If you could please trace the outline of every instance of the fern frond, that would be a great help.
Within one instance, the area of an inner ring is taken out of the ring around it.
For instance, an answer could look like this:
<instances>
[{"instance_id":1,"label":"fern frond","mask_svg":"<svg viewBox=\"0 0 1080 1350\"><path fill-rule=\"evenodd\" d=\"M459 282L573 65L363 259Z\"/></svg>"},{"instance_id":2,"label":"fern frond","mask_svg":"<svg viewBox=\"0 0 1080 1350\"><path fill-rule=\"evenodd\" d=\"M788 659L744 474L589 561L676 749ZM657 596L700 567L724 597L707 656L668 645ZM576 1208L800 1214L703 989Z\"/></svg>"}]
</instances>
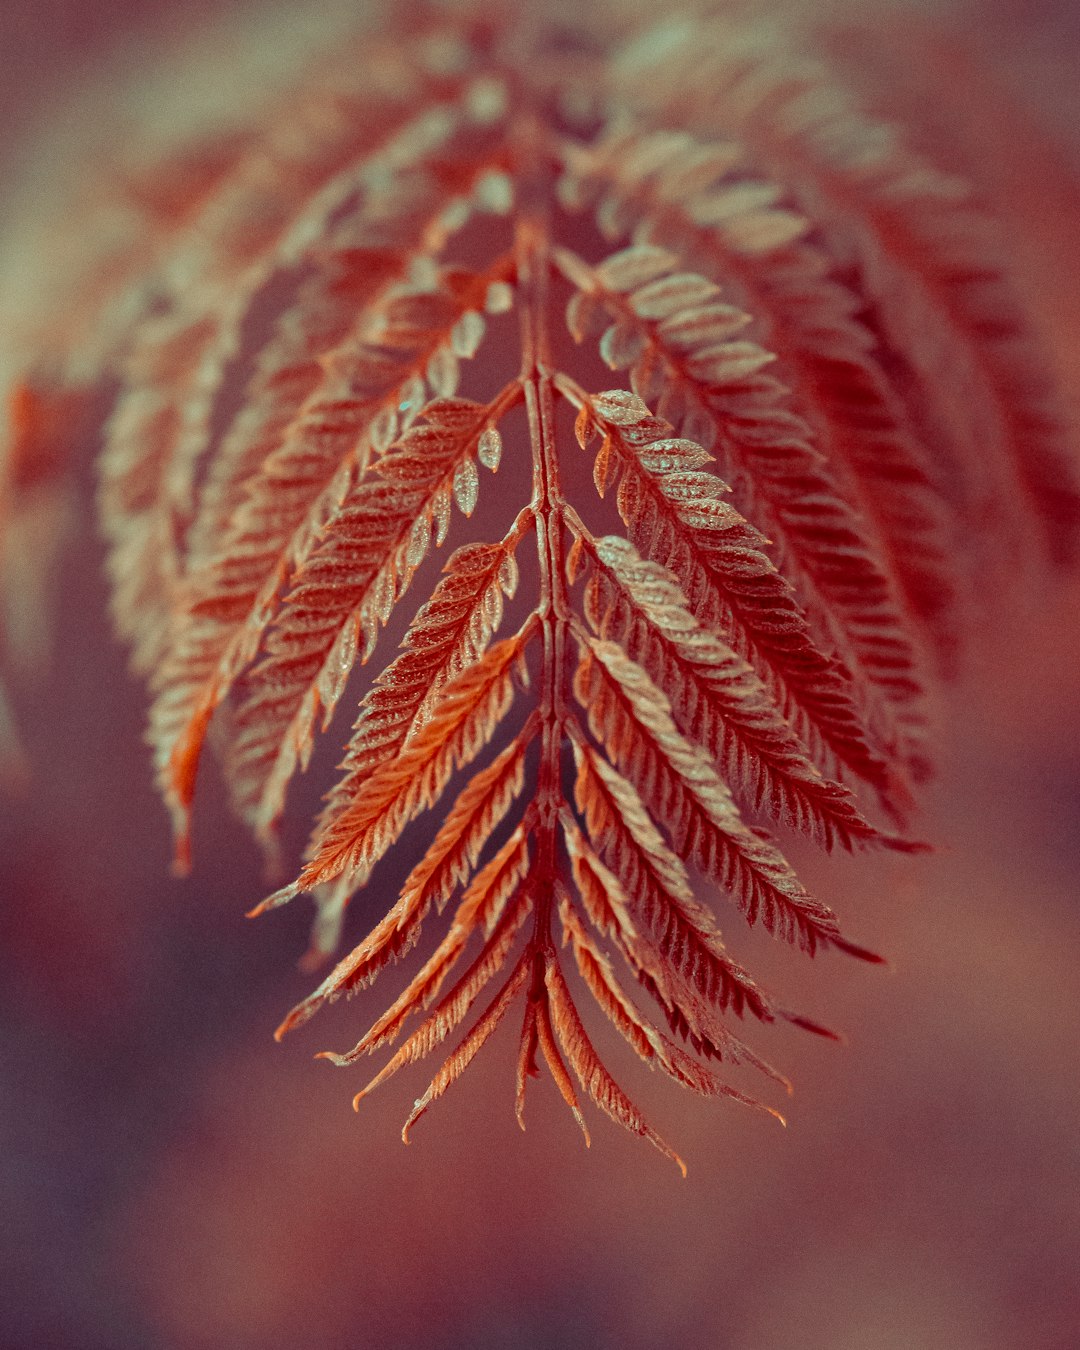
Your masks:
<instances>
[{"instance_id":1,"label":"fern frond","mask_svg":"<svg viewBox=\"0 0 1080 1350\"><path fill-rule=\"evenodd\" d=\"M430 848L405 881L399 899L380 922L334 971L329 982L291 1013L279 1030L281 1034L308 1019L329 996L366 987L390 961L400 959L418 940L422 923L433 903L441 911L457 886L468 882L491 835L523 788L524 754L536 730L529 726L486 768L475 775L460 794ZM344 888L345 897L352 890L351 886Z\"/></svg>"},{"instance_id":2,"label":"fern frond","mask_svg":"<svg viewBox=\"0 0 1080 1350\"><path fill-rule=\"evenodd\" d=\"M524 954L506 984L478 1020L462 1043L445 1062L423 1095L416 1103L403 1128L402 1139L407 1144L410 1129L433 1102L443 1095L446 1090L464 1071L495 1030L528 978L529 962Z\"/></svg>"},{"instance_id":3,"label":"fern frond","mask_svg":"<svg viewBox=\"0 0 1080 1350\"><path fill-rule=\"evenodd\" d=\"M364 781L354 797L326 827L312 856L296 881L267 900L259 909L277 906L304 890L348 872L358 883L419 811L430 807L440 798L454 769L468 766L488 741L512 702L514 672L523 679L522 652L536 628L532 619L513 637L501 641L447 684L429 721L399 756L385 763Z\"/></svg>"},{"instance_id":4,"label":"fern frond","mask_svg":"<svg viewBox=\"0 0 1080 1350\"><path fill-rule=\"evenodd\" d=\"M674 1080L693 1091L706 1096L723 1095L763 1110L783 1121L783 1117L723 1082L695 1059L671 1041L640 1013L621 988L609 960L592 940L565 895L560 899L559 910L564 944L571 944L579 974L599 1007L641 1059L652 1065L657 1065Z\"/></svg>"},{"instance_id":5,"label":"fern frond","mask_svg":"<svg viewBox=\"0 0 1080 1350\"><path fill-rule=\"evenodd\" d=\"M609 1073L598 1056L583 1026L558 963L553 961L546 966L545 981L551 1003L551 1022L556 1036L581 1085L596 1105L613 1120L631 1132L643 1136L679 1167L685 1178L686 1168L682 1160L647 1122Z\"/></svg>"},{"instance_id":6,"label":"fern frond","mask_svg":"<svg viewBox=\"0 0 1080 1350\"><path fill-rule=\"evenodd\" d=\"M912 139L860 107L872 70L853 81L812 57L817 18L762 24L748 5L702 6L657 20L628 1L521 25L489 0L384 14L219 131L170 129L170 147L138 147L116 168L110 146L69 192L76 228L33 227L15 255L16 301L0 295L0 372L13 391L0 439L0 657L30 650L15 599L36 598L58 530L62 449L92 398L113 396L98 493L117 621L153 694L148 738L184 869L199 758L212 745L236 811L270 851L289 788L355 677L360 711L295 877L253 913L311 891L318 911L308 966L335 950L350 900L424 812L438 808L399 894L277 1030L280 1037L431 939L417 970L339 1065L402 1040L357 1099L411 1062L449 1051L403 1132L453 1083L519 999L516 1116L542 1060L588 1139L575 1079L599 1108L679 1161L601 1062L565 983L570 953L591 999L642 1061L699 1094L755 1104L707 1062L750 1065L785 1088L788 1081L732 1033L734 1017L828 1030L772 998L731 955L695 886L721 890L752 923L812 954L824 945L873 962L797 877L773 831L793 829L821 846L919 848L904 838L927 762L924 649L949 667L974 601L961 557L1011 573L1036 520L1062 560L1080 548L1080 486L1047 368L1014 296L1005 252L978 199L950 170L950 137ZM567 403L592 462L594 496L566 466ZM398 652L359 682L392 615L406 633ZM481 505L481 469L498 469L506 436L508 469ZM626 388L593 393L601 363L625 375ZM438 577L431 554L451 539L454 549ZM0 756L14 739L0 704Z\"/></svg>"},{"instance_id":7,"label":"fern frond","mask_svg":"<svg viewBox=\"0 0 1080 1350\"><path fill-rule=\"evenodd\" d=\"M585 154L578 150L571 159L575 194L587 197L600 190L600 216L616 214L640 241L673 246L709 272L717 271L749 311L747 320L779 362L770 376L758 375L753 382L774 404L784 396L772 378L791 388L798 407L828 446L830 460L825 475L842 495L812 499L813 506L850 500L872 517L904 598L944 661L955 651L959 596L950 554L957 541L942 499L942 475L875 352L875 338L860 316L865 303L822 249L804 237L809 221L774 206L779 188L738 178L744 154L737 146L718 160L710 146L688 135L614 128ZM729 454L737 460L752 456L754 472L747 476L730 470L736 495L768 492L769 456L774 446L789 446L787 465L822 472L800 449L806 433L777 407L770 415L747 398L720 403L721 412L734 415ZM687 433L707 443L714 417L693 417L701 401L690 388Z\"/></svg>"},{"instance_id":8,"label":"fern frond","mask_svg":"<svg viewBox=\"0 0 1080 1350\"><path fill-rule=\"evenodd\" d=\"M587 714L590 729L637 789L654 821L661 820L679 856L730 893L751 925L760 917L766 930L813 953L820 942L872 960L880 959L842 938L834 912L805 892L783 854L764 836L748 828L742 820L728 790L707 756L683 738L672 720L670 705L642 667L628 658L616 644L581 636L582 657L574 681L575 696Z\"/></svg>"},{"instance_id":9,"label":"fern frond","mask_svg":"<svg viewBox=\"0 0 1080 1350\"><path fill-rule=\"evenodd\" d=\"M533 898L529 888L521 885L529 869L529 822L522 821L503 846L474 879L463 896L448 932L433 954L395 1002L372 1026L351 1051L343 1056L328 1056L337 1064L349 1063L393 1040L411 1014L431 1004L450 972L457 964L474 932L481 931L484 939L481 957L490 950L505 954L532 908Z\"/></svg>"},{"instance_id":10,"label":"fern frond","mask_svg":"<svg viewBox=\"0 0 1080 1350\"><path fill-rule=\"evenodd\" d=\"M531 515L524 513L503 541L496 545L465 545L450 556L430 600L420 609L403 640L401 653L381 674L363 700L342 766L344 774L329 795L315 834L319 834L375 768L398 754L414 732L428 721L437 695L444 683L482 655L502 620L503 598L513 599L519 581L514 549L525 531L531 526ZM488 456L488 467L496 463Z\"/></svg>"},{"instance_id":11,"label":"fern frond","mask_svg":"<svg viewBox=\"0 0 1080 1350\"><path fill-rule=\"evenodd\" d=\"M443 998L418 1030L409 1037L379 1073L356 1095L357 1102L399 1069L427 1055L453 1033L467 1015L475 1000L484 988L502 968L518 935L518 930L513 923L498 926L468 969ZM512 910L513 917L521 923L526 916L527 907L523 905ZM351 1063L350 1057L325 1056L341 1063Z\"/></svg>"},{"instance_id":12,"label":"fern frond","mask_svg":"<svg viewBox=\"0 0 1080 1350\"><path fill-rule=\"evenodd\" d=\"M166 315L149 326L148 351L139 353L139 360L129 362L128 378L135 388L114 411L109 428L110 453L103 457L100 508L104 526L112 544L108 562L113 588L113 616L119 633L133 644L132 665L142 675L153 669L160 655L169 625L173 598L182 573L172 514L158 511L163 472L171 444L180 435L181 411L176 401L154 392L154 385L183 384L195 380L210 330L207 323Z\"/></svg>"},{"instance_id":13,"label":"fern frond","mask_svg":"<svg viewBox=\"0 0 1080 1350\"><path fill-rule=\"evenodd\" d=\"M585 614L600 637L618 642L630 658L643 666L669 697L672 715L682 732L724 768L724 777L741 791L754 811L765 811L778 823L803 831L829 849L837 841L850 848L856 841L877 839L879 832L859 815L846 788L820 774L780 708L752 667L715 633L703 627L692 614L672 572L641 557L629 541L613 535L596 540L578 524L575 536L594 567L584 592Z\"/></svg>"},{"instance_id":14,"label":"fern frond","mask_svg":"<svg viewBox=\"0 0 1080 1350\"><path fill-rule=\"evenodd\" d=\"M574 884L585 911L596 932L612 942L637 979L662 1008L672 1029L707 1057L731 1064L750 1064L791 1092L791 1083L739 1039L711 1008L702 1002L672 968L662 946L644 926L636 926L631 916L631 901L619 878L607 868L574 820L567 814L562 817L563 832L572 866Z\"/></svg>"},{"instance_id":15,"label":"fern frond","mask_svg":"<svg viewBox=\"0 0 1080 1350\"><path fill-rule=\"evenodd\" d=\"M474 775L459 796L425 856L410 875L403 888L403 898L411 898L415 892L417 906L434 903L440 910L456 885L467 881L486 843L523 787L525 753L536 734L536 722L531 722L487 767Z\"/></svg>"},{"instance_id":16,"label":"fern frond","mask_svg":"<svg viewBox=\"0 0 1080 1350\"><path fill-rule=\"evenodd\" d=\"M549 965L542 955L534 958L533 975L533 986L530 992L530 1005L534 1009L536 1041L559 1092L582 1132L586 1147L591 1147L591 1139L572 1080L560 1054L557 1033L553 1025L551 1003L546 977ZM522 1091L518 1113L519 1124L524 1128L523 1109L524 1095Z\"/></svg>"},{"instance_id":17,"label":"fern frond","mask_svg":"<svg viewBox=\"0 0 1080 1350\"><path fill-rule=\"evenodd\" d=\"M419 611L404 639L402 653L386 669L363 700L341 768L344 773L328 796L309 843L309 857L317 849L319 838L375 769L395 757L416 730L426 724L435 708L437 696L445 682L483 654L502 618L504 596L511 598L517 586L517 568L513 549L532 519L525 511L500 545L466 545L451 556L431 600ZM306 964L317 964L336 949L346 904L354 887L347 873L337 881L314 889L317 914ZM446 866L457 866L458 848L447 835ZM489 442L486 461L491 468L497 461L495 443ZM520 784L517 765L507 778ZM444 828L458 817L456 805ZM463 821L469 821L468 807L463 805ZM466 789L461 802L471 802ZM493 783L501 782L493 769ZM488 803L484 792L477 800ZM488 782L486 770L479 777ZM484 433L496 439L498 432Z\"/></svg>"},{"instance_id":18,"label":"fern frond","mask_svg":"<svg viewBox=\"0 0 1080 1350\"><path fill-rule=\"evenodd\" d=\"M244 693L236 713L237 732L230 748L229 766L237 808L264 833L269 832L283 807L284 791L296 767L307 762L316 716L331 714L343 686L343 675L360 649L367 652L432 545L444 540L453 504L468 516L475 506L478 483L476 464L479 441L517 397L516 385L489 404L450 398L435 399L423 410L424 421L405 432L333 510L320 542L297 570L281 602L280 615L265 641L266 655L246 677Z\"/></svg>"},{"instance_id":19,"label":"fern frond","mask_svg":"<svg viewBox=\"0 0 1080 1350\"><path fill-rule=\"evenodd\" d=\"M591 842L623 886L634 921L649 932L679 978L694 991L704 1005L740 1015L746 1010L765 1022L773 1019L768 999L745 972L727 954L709 911L695 899L685 869L676 855L667 848L633 785L575 733L572 738L577 769L575 797Z\"/></svg>"},{"instance_id":20,"label":"fern frond","mask_svg":"<svg viewBox=\"0 0 1080 1350\"><path fill-rule=\"evenodd\" d=\"M372 143L350 119L356 107L292 110L291 125L271 130L269 141L244 157L174 249L163 284L172 308L158 321L142 325L124 368L126 391L117 406L102 463L102 520L113 544L110 567L118 582L113 605L120 633L133 641L136 669L150 670L160 655L171 611L173 590L183 572L182 552L176 540L177 518L191 517L195 464L208 443L211 410L227 364L239 345L242 325L259 292L282 270L297 263L310 238L321 236L336 208L394 162L421 157L448 139L456 124L425 109L408 124L390 100L378 99L368 108L377 142L381 126L388 145L371 157ZM129 575L141 578L142 586L132 595L123 583Z\"/></svg>"},{"instance_id":21,"label":"fern frond","mask_svg":"<svg viewBox=\"0 0 1080 1350\"><path fill-rule=\"evenodd\" d=\"M870 298L890 350L899 353L918 378L920 400L937 414L932 428L936 446L949 445L971 525L1008 529L1008 501L1016 485L1027 490L1047 530L1051 549L1061 559L1072 555L1080 522L1080 501L1064 418L1049 386L1045 360L1016 300L1002 244L991 220L975 205L965 182L910 149L899 129L870 118L820 58L809 63L770 31L734 30L727 20L709 22L718 55L706 68L699 58L703 35L668 50L640 84L644 69L638 67L633 82L638 93L648 87L651 118L665 100L685 126L688 105L705 121L721 120L767 170L780 178L831 236L839 253L858 258L862 291Z\"/></svg>"},{"instance_id":22,"label":"fern frond","mask_svg":"<svg viewBox=\"0 0 1080 1350\"><path fill-rule=\"evenodd\" d=\"M374 454L385 453L398 435L401 404L406 404L406 427L419 411L427 385L423 374L440 352L450 349L458 324L484 300L492 278L454 275L440 280L434 291L406 292L389 300L378 339L358 339L386 298L385 287L406 261L401 252L350 253L330 271L329 295L318 289L303 313L318 316L314 333L310 317L298 318L300 352L287 326L280 348L285 364L271 363L271 388L285 397L284 409L267 423L255 421L252 446L261 459L225 531L220 555L210 557L190 582L185 614L161 671L162 690L151 714L151 730L167 800L171 802L182 849L198 760L208 721L278 615L281 582L303 567L322 531ZM311 369L310 346L317 334L325 341L336 336L342 341ZM246 467L252 457L240 415L237 463ZM284 415L290 418L277 434L274 429Z\"/></svg>"},{"instance_id":23,"label":"fern frond","mask_svg":"<svg viewBox=\"0 0 1080 1350\"><path fill-rule=\"evenodd\" d=\"M860 684L881 738L902 743L920 726L917 702L922 683L918 660L889 575L878 557L879 544L819 453L811 427L793 412L787 389L767 372L773 353L735 335L750 318L719 300L720 288L700 275L680 269L677 257L641 244L608 257L594 270L567 254L564 262L575 283L600 300L614 322L601 336L600 351L610 368L630 370L632 390L644 399L658 398L657 411L718 456L742 515L759 522L770 539L772 559L803 597L820 641L834 644L853 672L865 676ZM621 275L625 261L648 260L647 281L630 289Z\"/></svg>"},{"instance_id":24,"label":"fern frond","mask_svg":"<svg viewBox=\"0 0 1080 1350\"><path fill-rule=\"evenodd\" d=\"M596 434L603 433L597 475L620 475L617 503L632 542L645 556L675 572L696 616L706 626L733 633L736 647L774 688L781 703L814 745L821 744L840 762L877 789L886 803L897 809L905 804L906 792L861 721L848 680L837 662L815 645L804 616L790 588L765 553L763 537L725 500L726 485L700 467L710 458L695 442L671 437L671 425L653 416L638 396L619 390L585 400L569 391L581 407L576 430L583 447Z\"/></svg>"}]
</instances>

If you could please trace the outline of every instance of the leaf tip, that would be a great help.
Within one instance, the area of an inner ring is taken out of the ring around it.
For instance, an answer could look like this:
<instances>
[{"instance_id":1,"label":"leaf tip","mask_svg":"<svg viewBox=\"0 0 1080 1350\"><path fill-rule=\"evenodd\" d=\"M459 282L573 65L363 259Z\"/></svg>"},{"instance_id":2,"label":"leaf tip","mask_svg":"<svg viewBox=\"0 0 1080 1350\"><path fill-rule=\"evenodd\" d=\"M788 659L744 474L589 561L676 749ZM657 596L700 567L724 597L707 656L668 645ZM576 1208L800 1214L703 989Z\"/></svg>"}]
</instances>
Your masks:
<instances>
[{"instance_id":1,"label":"leaf tip","mask_svg":"<svg viewBox=\"0 0 1080 1350\"><path fill-rule=\"evenodd\" d=\"M832 944L836 949L864 962L888 968L889 962L886 957L872 950L841 937L832 940Z\"/></svg>"},{"instance_id":2,"label":"leaf tip","mask_svg":"<svg viewBox=\"0 0 1080 1350\"><path fill-rule=\"evenodd\" d=\"M272 893L250 910L246 912L245 917L250 919L259 917L266 912L284 905L300 893L301 886L295 882Z\"/></svg>"},{"instance_id":3,"label":"leaf tip","mask_svg":"<svg viewBox=\"0 0 1080 1350\"><path fill-rule=\"evenodd\" d=\"M848 1044L845 1038L842 1034L807 1016L796 1012L778 1010L780 1016L790 1023L814 1034L842 1045Z\"/></svg>"},{"instance_id":4,"label":"leaf tip","mask_svg":"<svg viewBox=\"0 0 1080 1350\"><path fill-rule=\"evenodd\" d=\"M174 837L174 847L171 868L172 875L177 878L184 878L190 875L192 867L192 849L190 829L185 812L185 822L176 829Z\"/></svg>"},{"instance_id":5,"label":"leaf tip","mask_svg":"<svg viewBox=\"0 0 1080 1350\"><path fill-rule=\"evenodd\" d=\"M298 1010L293 1009L286 1017L275 1030L273 1034L274 1039L278 1044L283 1040L285 1035L292 1029L298 1019L297 1014Z\"/></svg>"}]
</instances>

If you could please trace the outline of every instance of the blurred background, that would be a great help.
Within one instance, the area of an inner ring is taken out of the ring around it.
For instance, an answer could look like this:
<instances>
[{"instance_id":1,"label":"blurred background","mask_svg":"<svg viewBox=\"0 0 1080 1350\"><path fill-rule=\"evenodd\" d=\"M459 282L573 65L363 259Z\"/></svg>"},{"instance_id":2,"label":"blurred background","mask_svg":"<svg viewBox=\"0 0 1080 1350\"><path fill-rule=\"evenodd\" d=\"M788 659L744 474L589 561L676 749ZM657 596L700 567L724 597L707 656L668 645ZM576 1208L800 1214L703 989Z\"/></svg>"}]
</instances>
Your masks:
<instances>
[{"instance_id":1,"label":"blurred background","mask_svg":"<svg viewBox=\"0 0 1080 1350\"><path fill-rule=\"evenodd\" d=\"M938 849L931 858L799 859L812 888L835 905L852 937L889 955L886 972L826 954L812 963L729 929L736 948L787 1000L847 1032L842 1048L790 1030L754 1042L796 1081L787 1130L742 1109L690 1099L611 1049L610 1065L690 1165L685 1183L667 1160L593 1113L589 1152L547 1079L533 1089L526 1135L512 1120L513 1032L506 1029L402 1148L399 1125L429 1079L422 1066L349 1110L362 1076L311 1062L315 1050L349 1046L399 984L395 973L278 1046L270 1032L312 981L295 969L310 917L300 904L252 924L242 914L263 892L258 855L229 820L210 774L199 812L195 874L183 883L168 877L170 843L141 739L146 699L108 630L101 546L91 522L92 473L82 465L82 516L63 563L53 670L15 690L35 779L21 798L0 802L0 1340L1 1350L299 1350L303 1348L730 1347L734 1350L1067 1350L1080 1344L1080 669L1080 584L1043 588L1009 610L989 602L964 672L939 705L940 772L919 827ZM951 6L958 44L941 69L942 113L965 139L972 160L993 158L1002 132L1044 133L1048 147L1024 156L1040 191L1001 189L1030 291L1066 380L1080 390L1080 194L1080 11L1072 0L976 0ZM9 1L0 7L0 169L12 171L35 124L104 62L221 19L222 0ZM1002 102L974 102L968 59L990 63ZM389 901L373 891L352 913L354 935Z\"/></svg>"}]
</instances>

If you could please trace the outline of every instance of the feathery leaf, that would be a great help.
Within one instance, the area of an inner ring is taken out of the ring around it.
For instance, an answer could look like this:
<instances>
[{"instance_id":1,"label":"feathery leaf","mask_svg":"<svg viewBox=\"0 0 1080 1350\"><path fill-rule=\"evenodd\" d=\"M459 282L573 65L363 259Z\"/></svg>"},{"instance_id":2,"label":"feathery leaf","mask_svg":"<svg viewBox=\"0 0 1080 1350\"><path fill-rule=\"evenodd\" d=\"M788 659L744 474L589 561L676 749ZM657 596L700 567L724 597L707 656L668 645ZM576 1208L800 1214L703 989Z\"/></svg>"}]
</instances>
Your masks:
<instances>
[{"instance_id":1,"label":"feathery leaf","mask_svg":"<svg viewBox=\"0 0 1080 1350\"><path fill-rule=\"evenodd\" d=\"M1036 526L1060 562L1080 548L1080 480L1048 364L1015 294L1007 247L958 169L950 136L909 135L865 110L881 61L849 78L816 49L816 16L762 20L741 4L656 16L621 0L527 23L492 0L395 10L328 41L286 90L233 110L220 126L170 127L169 144L108 145L63 180L68 220L27 222L0 305L0 369L10 392L0 443L0 657L15 666L43 645L43 583L65 522L64 456L93 400L112 398L98 492L116 619L153 694L148 737L184 871L199 761L210 744L237 813L272 852L288 789L393 615L406 633L399 650L363 683L343 761L292 880L256 907L258 914L311 890L318 910L307 966L335 950L350 902L420 814L454 795L383 914L284 1021L278 1036L373 980L426 936L431 954L339 1064L351 1064L417 1025L359 1095L461 1034L403 1131L466 1069L515 1001L522 1007L514 1107L543 1062L589 1141L577 1091L680 1163L600 1061L563 977L569 949L591 999L641 1060L701 1095L757 1104L716 1076L707 1060L752 1066L784 1088L788 1082L731 1031L736 1016L834 1034L767 995L726 949L704 893L721 890L753 922L811 953L824 945L876 962L803 885L770 830L794 830L826 848L878 843L900 850L929 763L923 649L948 672L971 624L976 579L1019 576ZM12 718L0 693L0 776L19 767ZM568 468L567 404L597 493ZM421 570L454 529L454 548L439 577ZM597 359L629 387L595 391ZM499 977L498 993L469 1027L475 1000ZM405 614L405 592L430 577L428 589Z\"/></svg>"}]
</instances>

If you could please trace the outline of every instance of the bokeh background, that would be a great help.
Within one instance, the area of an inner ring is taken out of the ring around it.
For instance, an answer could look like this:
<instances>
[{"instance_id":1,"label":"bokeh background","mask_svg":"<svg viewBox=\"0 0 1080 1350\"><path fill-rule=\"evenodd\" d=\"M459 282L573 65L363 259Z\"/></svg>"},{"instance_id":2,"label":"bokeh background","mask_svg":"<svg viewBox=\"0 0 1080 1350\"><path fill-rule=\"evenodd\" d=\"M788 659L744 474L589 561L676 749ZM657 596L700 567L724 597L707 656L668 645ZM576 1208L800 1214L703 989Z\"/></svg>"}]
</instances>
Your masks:
<instances>
[{"instance_id":1,"label":"bokeh background","mask_svg":"<svg viewBox=\"0 0 1080 1350\"><path fill-rule=\"evenodd\" d=\"M317 1350L521 1347L731 1347L737 1350L1067 1350L1080 1345L1080 586L1040 584L1021 602L988 601L965 670L938 707L940 773L920 826L939 849L930 859L802 860L813 886L837 906L851 935L889 954L886 973L826 955L813 962L737 938L789 1000L848 1032L842 1049L790 1031L756 1040L796 1081L786 1132L757 1114L683 1097L612 1051L612 1065L690 1164L687 1182L661 1156L596 1116L590 1152L547 1081L533 1090L527 1134L511 1118L513 1032L504 1030L403 1149L399 1123L428 1080L422 1067L349 1110L360 1077L310 1061L314 1050L349 1045L387 995L382 984L278 1047L269 1032L311 983L295 969L309 918L300 906L251 924L242 914L263 891L257 854L225 817L212 780L199 814L196 873L184 883L168 878L169 839L141 743L144 697L108 632L100 547L90 518L91 472L81 466L82 516L61 572L52 669L16 689L34 780L22 797L0 801L0 1343L4 1350ZM1067 381L1080 390L1080 194L1080 11L1071 0L991 0L952 6L959 46L937 75L943 118L962 129L973 160L994 158L1004 131L1049 138L1002 182L1021 265ZM225 13L221 0L6 1L0 9L0 171L14 172L36 125L106 61L128 63ZM1003 93L992 107L972 91L968 58L987 60ZM387 899L374 893L353 914L355 929Z\"/></svg>"}]
</instances>

